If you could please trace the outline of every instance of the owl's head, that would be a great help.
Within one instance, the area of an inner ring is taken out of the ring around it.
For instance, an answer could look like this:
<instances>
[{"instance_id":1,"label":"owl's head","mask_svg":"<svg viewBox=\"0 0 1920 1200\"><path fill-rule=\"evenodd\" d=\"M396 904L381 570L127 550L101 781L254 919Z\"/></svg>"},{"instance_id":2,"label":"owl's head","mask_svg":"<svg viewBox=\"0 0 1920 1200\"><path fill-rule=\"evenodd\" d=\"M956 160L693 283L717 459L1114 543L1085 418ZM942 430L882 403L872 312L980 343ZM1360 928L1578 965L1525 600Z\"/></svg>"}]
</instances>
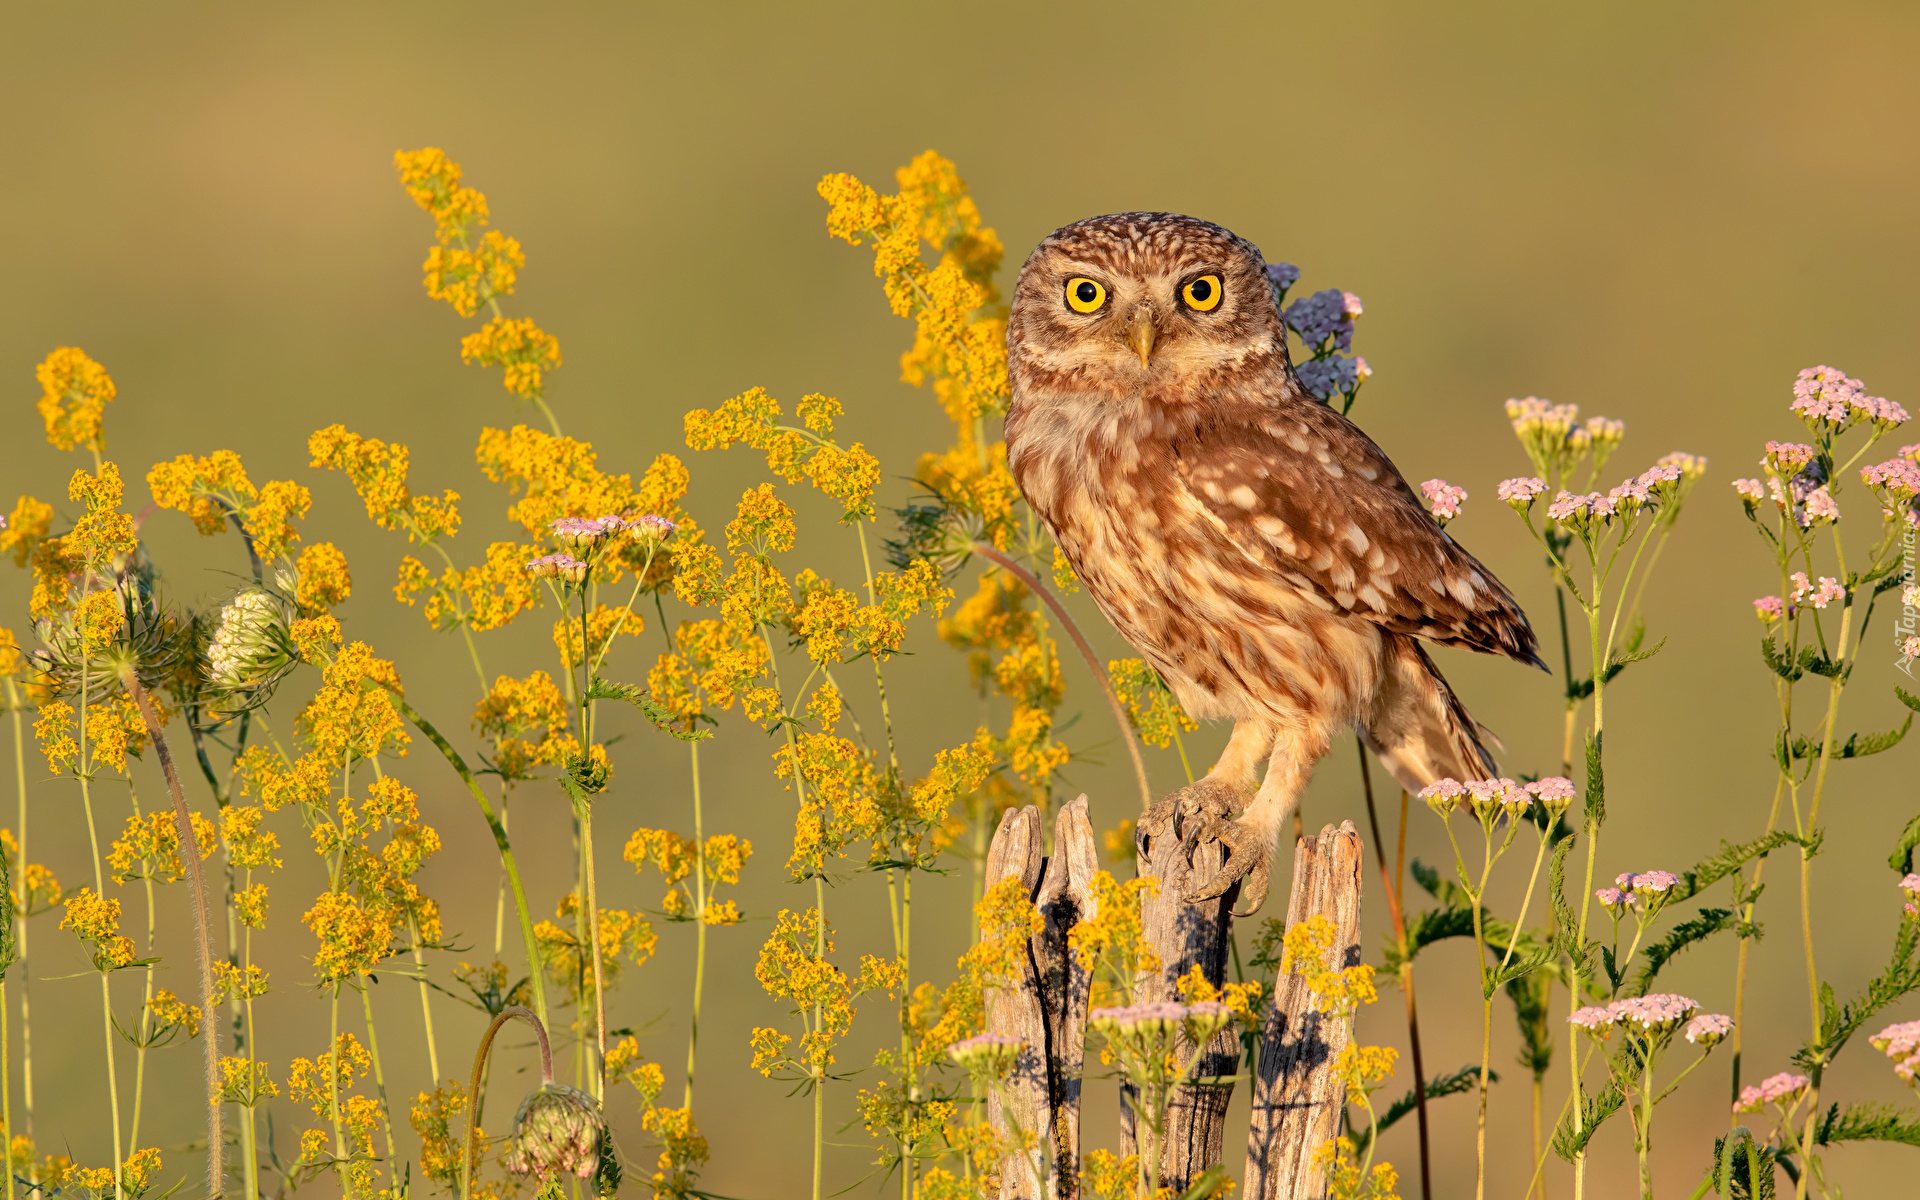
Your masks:
<instances>
[{"instance_id":1,"label":"owl's head","mask_svg":"<svg viewBox=\"0 0 1920 1200\"><path fill-rule=\"evenodd\" d=\"M1134 390L1149 382L1168 384L1216 372L1285 361L1286 343L1273 289L1257 246L1217 225L1177 214L1142 212L1092 217L1056 230L1035 249L1023 266L1012 301L1008 336L1016 367L1073 379L1100 389Z\"/></svg>"}]
</instances>

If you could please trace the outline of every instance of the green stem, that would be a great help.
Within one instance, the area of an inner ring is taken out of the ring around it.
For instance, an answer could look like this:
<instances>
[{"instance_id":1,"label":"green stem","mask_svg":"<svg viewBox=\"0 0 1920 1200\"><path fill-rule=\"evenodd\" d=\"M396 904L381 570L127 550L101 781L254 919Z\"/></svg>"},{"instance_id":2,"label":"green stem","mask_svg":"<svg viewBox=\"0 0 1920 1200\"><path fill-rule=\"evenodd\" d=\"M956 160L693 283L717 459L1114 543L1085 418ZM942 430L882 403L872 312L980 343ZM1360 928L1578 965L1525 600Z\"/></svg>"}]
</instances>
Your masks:
<instances>
[{"instance_id":1,"label":"green stem","mask_svg":"<svg viewBox=\"0 0 1920 1200\"><path fill-rule=\"evenodd\" d=\"M98 846L99 842L91 801L86 720L90 702L90 671L84 666L80 672L81 686L76 760L91 851L96 896L104 903L104 878ZM124 1161L111 1008L109 972L100 969L103 1035L109 1085L109 1100L114 1149L114 1180L121 1179Z\"/></svg>"},{"instance_id":2,"label":"green stem","mask_svg":"<svg viewBox=\"0 0 1920 1200\"><path fill-rule=\"evenodd\" d=\"M389 1161L394 1164L398 1162L390 1108L370 996L370 982L363 980L357 988L362 997L364 1018L368 1037L368 1050L372 1065L383 1118L383 1126Z\"/></svg>"},{"instance_id":3,"label":"green stem","mask_svg":"<svg viewBox=\"0 0 1920 1200\"><path fill-rule=\"evenodd\" d=\"M695 834L696 930L696 960L683 1103L690 1115L693 1104L697 1047L702 1001L706 957L707 925L705 918L707 902L705 847L700 777L699 744L698 740L690 742L693 809Z\"/></svg>"},{"instance_id":4,"label":"green stem","mask_svg":"<svg viewBox=\"0 0 1920 1200\"><path fill-rule=\"evenodd\" d=\"M491 832L511 888L527 955L534 1007L544 1029L547 1009L543 963L521 880L506 831L474 775L461 756L435 727L416 711L392 685L386 685L399 711L431 741L465 784L476 801Z\"/></svg>"},{"instance_id":5,"label":"green stem","mask_svg":"<svg viewBox=\"0 0 1920 1200\"><path fill-rule=\"evenodd\" d=\"M12 725L15 755L18 808L17 854L13 876L24 900L16 909L16 962L21 971L20 980L23 1086L23 1107L25 1111L25 1134L31 1143L33 1135L33 1089L30 1026L30 971L28 967L28 908L32 899L26 888L27 854L28 849L26 764L21 697L14 678L8 677L5 682ZM37 1165L29 1163L29 1182L38 1183ZM10 1117L6 1118L7 1137L13 1136L14 1127ZM8 1077L0 1072L0 1081ZM8 1176L11 1189L12 1171Z\"/></svg>"}]
</instances>

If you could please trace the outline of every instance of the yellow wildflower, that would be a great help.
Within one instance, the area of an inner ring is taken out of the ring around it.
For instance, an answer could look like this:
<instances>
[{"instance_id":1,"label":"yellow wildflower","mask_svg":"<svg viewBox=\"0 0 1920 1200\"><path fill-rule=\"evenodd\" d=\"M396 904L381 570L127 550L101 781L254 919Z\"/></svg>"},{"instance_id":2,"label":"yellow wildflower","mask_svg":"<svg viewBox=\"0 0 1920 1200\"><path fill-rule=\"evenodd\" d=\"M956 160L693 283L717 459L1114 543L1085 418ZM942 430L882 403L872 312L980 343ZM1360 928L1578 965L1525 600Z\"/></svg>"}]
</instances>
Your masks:
<instances>
[{"instance_id":1,"label":"yellow wildflower","mask_svg":"<svg viewBox=\"0 0 1920 1200\"><path fill-rule=\"evenodd\" d=\"M61 539L64 554L90 564L103 564L132 551L138 544L131 517L117 510L124 492L117 466L110 461L102 464L96 473L76 471L69 483L69 498L85 504L87 512L77 520L72 531Z\"/></svg>"},{"instance_id":2,"label":"yellow wildflower","mask_svg":"<svg viewBox=\"0 0 1920 1200\"><path fill-rule=\"evenodd\" d=\"M182 1000L169 990L160 988L148 1002L148 1007L160 1025L179 1027L189 1038L198 1036L202 1013L199 1008Z\"/></svg>"},{"instance_id":3,"label":"yellow wildflower","mask_svg":"<svg viewBox=\"0 0 1920 1200\"><path fill-rule=\"evenodd\" d=\"M431 248L423 267L425 288L432 299L447 301L463 318L475 316L481 305L513 292L518 270L525 266L525 256L518 241L495 231L487 231L480 240L477 249L439 245Z\"/></svg>"},{"instance_id":4,"label":"yellow wildflower","mask_svg":"<svg viewBox=\"0 0 1920 1200\"><path fill-rule=\"evenodd\" d=\"M334 982L370 973L392 953L392 943L400 914L384 906L369 909L355 896L342 892L324 892L301 919L321 941L314 963L322 982Z\"/></svg>"},{"instance_id":5,"label":"yellow wildflower","mask_svg":"<svg viewBox=\"0 0 1920 1200\"><path fill-rule=\"evenodd\" d=\"M583 944L571 928L544 921L536 924L535 935L541 946L543 962L551 978L579 1005L593 995L594 977L591 943ZM598 914L602 983L611 987L627 961L639 966L653 956L658 940L649 923L638 914L602 906ZM556 915L571 926L581 906L577 891L568 893L557 906Z\"/></svg>"},{"instance_id":6,"label":"yellow wildflower","mask_svg":"<svg viewBox=\"0 0 1920 1200\"><path fill-rule=\"evenodd\" d=\"M244 970L224 961L215 961L214 966L216 1004L222 1004L237 1000L242 1001L266 995L269 991L268 977L265 971L256 965L248 965Z\"/></svg>"},{"instance_id":7,"label":"yellow wildflower","mask_svg":"<svg viewBox=\"0 0 1920 1200\"><path fill-rule=\"evenodd\" d=\"M614 637L623 634L631 637L640 635L644 627L643 619L638 613L604 604L596 605L586 616L585 647L587 662L597 664L607 652ZM570 670L581 664L582 630L579 617L556 620L551 634L564 666Z\"/></svg>"},{"instance_id":8,"label":"yellow wildflower","mask_svg":"<svg viewBox=\"0 0 1920 1200\"><path fill-rule=\"evenodd\" d=\"M48 535L54 511L51 505L42 502L29 495L21 495L0 529L0 553L11 553L16 567L25 568L37 545Z\"/></svg>"},{"instance_id":9,"label":"yellow wildflower","mask_svg":"<svg viewBox=\"0 0 1920 1200\"><path fill-rule=\"evenodd\" d=\"M682 622L676 636L677 653L662 654L648 674L650 696L676 717L689 722L705 714L709 706L724 711L767 669L767 652L764 643L725 622L710 620Z\"/></svg>"},{"instance_id":10,"label":"yellow wildflower","mask_svg":"<svg viewBox=\"0 0 1920 1200\"><path fill-rule=\"evenodd\" d=\"M258 502L245 509L242 522L244 530L253 542L256 553L263 559L273 559L286 552L298 537L292 522L297 518L304 517L311 505L311 495L306 487L290 481L270 481L260 490Z\"/></svg>"},{"instance_id":11,"label":"yellow wildflower","mask_svg":"<svg viewBox=\"0 0 1920 1200\"><path fill-rule=\"evenodd\" d=\"M1143 743L1161 748L1167 747L1181 731L1197 729L1197 722L1187 715L1157 672L1141 660L1110 660L1108 667L1109 680L1127 710L1131 722Z\"/></svg>"},{"instance_id":12,"label":"yellow wildflower","mask_svg":"<svg viewBox=\"0 0 1920 1200\"><path fill-rule=\"evenodd\" d=\"M410 1124L421 1142L421 1169L430 1181L457 1189L461 1170L461 1155L464 1149L464 1129L456 1132L453 1120L466 1110L467 1092L463 1085L451 1081L436 1087L432 1092L419 1092L410 1109Z\"/></svg>"},{"instance_id":13,"label":"yellow wildflower","mask_svg":"<svg viewBox=\"0 0 1920 1200\"><path fill-rule=\"evenodd\" d=\"M463 626L480 633L502 627L538 603L535 582L525 568L526 561L541 554L539 548L508 542L493 542L487 548L486 563L462 570L447 566L435 582L425 565L411 556L403 557L399 583L393 591L398 600L412 606L418 593L433 588L422 612L435 629L450 630Z\"/></svg>"},{"instance_id":14,"label":"yellow wildflower","mask_svg":"<svg viewBox=\"0 0 1920 1200\"><path fill-rule=\"evenodd\" d=\"M223 1100L246 1107L253 1107L262 1100L278 1095L278 1089L271 1079L267 1064L235 1056L222 1056L219 1063L222 1076L220 1090Z\"/></svg>"},{"instance_id":15,"label":"yellow wildflower","mask_svg":"<svg viewBox=\"0 0 1920 1200\"><path fill-rule=\"evenodd\" d=\"M533 765L559 765L578 749L578 741L567 733L569 706L559 688L545 671L535 671L523 681L499 675L487 697L476 706L473 718L475 728L495 742L495 766L507 781L526 779Z\"/></svg>"},{"instance_id":16,"label":"yellow wildflower","mask_svg":"<svg viewBox=\"0 0 1920 1200\"><path fill-rule=\"evenodd\" d=\"M331 542L321 542L308 547L298 555L296 567L299 581L296 598L304 612L318 612L334 607L351 597L351 577L344 554Z\"/></svg>"},{"instance_id":17,"label":"yellow wildflower","mask_svg":"<svg viewBox=\"0 0 1920 1200\"><path fill-rule=\"evenodd\" d=\"M275 833L260 828L266 812L260 807L233 803L221 811L222 825L221 835L231 863L243 869L277 868L283 864L275 856L279 844Z\"/></svg>"},{"instance_id":18,"label":"yellow wildflower","mask_svg":"<svg viewBox=\"0 0 1920 1200\"><path fill-rule=\"evenodd\" d=\"M562 366L562 356L557 339L543 331L529 318L495 318L476 332L465 337L461 346L462 360L484 366L503 366L503 386L523 399L538 400L544 395L544 373Z\"/></svg>"},{"instance_id":19,"label":"yellow wildflower","mask_svg":"<svg viewBox=\"0 0 1920 1200\"><path fill-rule=\"evenodd\" d=\"M186 513L202 535L210 536L219 533L225 525L228 513L257 500L258 492L248 478L241 460L233 451L221 450L206 458L183 454L170 462L157 463L148 471L147 482L158 507Z\"/></svg>"},{"instance_id":20,"label":"yellow wildflower","mask_svg":"<svg viewBox=\"0 0 1920 1200\"><path fill-rule=\"evenodd\" d=\"M176 881L185 874L179 851L179 835L176 820L171 810L144 815L130 814L123 834L112 843L107 861L117 882L125 883L137 879L150 879L162 883ZM201 860L207 859L219 847L218 828L197 812L189 812Z\"/></svg>"},{"instance_id":21,"label":"yellow wildflower","mask_svg":"<svg viewBox=\"0 0 1920 1200\"><path fill-rule=\"evenodd\" d=\"M397 151L395 162L403 187L421 208L434 217L437 235L442 243L464 238L468 224L485 222L489 212L484 196L472 188L461 186L462 169L438 148L429 147L416 151Z\"/></svg>"},{"instance_id":22,"label":"yellow wildflower","mask_svg":"<svg viewBox=\"0 0 1920 1200\"><path fill-rule=\"evenodd\" d=\"M1317 1146L1309 1166L1325 1175L1328 1200L1397 1200L1398 1172L1388 1163L1375 1164L1370 1171L1363 1172L1354 1141L1345 1135Z\"/></svg>"},{"instance_id":23,"label":"yellow wildflower","mask_svg":"<svg viewBox=\"0 0 1920 1200\"><path fill-rule=\"evenodd\" d=\"M105 405L116 397L116 388L107 370L76 347L59 347L36 367L36 377L44 392L36 405L44 422L48 441L58 449L69 450L84 446L98 452L104 448L102 421Z\"/></svg>"},{"instance_id":24,"label":"yellow wildflower","mask_svg":"<svg viewBox=\"0 0 1920 1200\"><path fill-rule=\"evenodd\" d=\"M52 700L41 706L35 726L35 736L47 760L50 771L56 774L64 774L72 768L78 755L78 745L74 735L74 707L62 701Z\"/></svg>"},{"instance_id":25,"label":"yellow wildflower","mask_svg":"<svg viewBox=\"0 0 1920 1200\"><path fill-rule=\"evenodd\" d=\"M460 521L456 505L460 495L448 489L440 500L411 493L408 483L408 448L402 444L389 444L375 438L363 438L336 424L315 432L309 439L310 466L344 471L360 496L370 519L384 529L405 528L410 542L425 544L457 533Z\"/></svg>"},{"instance_id":26,"label":"yellow wildflower","mask_svg":"<svg viewBox=\"0 0 1920 1200\"><path fill-rule=\"evenodd\" d=\"M1145 937L1140 915L1141 896L1158 892L1158 880L1148 875L1121 884L1108 872L1100 870L1089 884L1097 909L1093 920L1080 922L1069 932L1069 944L1083 969L1095 973L1095 993L1109 998L1099 1003L1131 1003L1136 981L1161 967L1156 953Z\"/></svg>"},{"instance_id":27,"label":"yellow wildflower","mask_svg":"<svg viewBox=\"0 0 1920 1200\"><path fill-rule=\"evenodd\" d=\"M371 1064L370 1056L352 1033L339 1033L331 1050L309 1059L303 1057L294 1059L288 1073L288 1098L310 1105L317 1117L330 1120L334 1114L335 1096L352 1088L355 1078L366 1074Z\"/></svg>"},{"instance_id":28,"label":"yellow wildflower","mask_svg":"<svg viewBox=\"0 0 1920 1200\"><path fill-rule=\"evenodd\" d=\"M129 753L139 758L146 733L144 723L134 703L123 692L96 703L86 711L86 729L91 755L95 763L106 766L117 772L124 771L126 759ZM112 593L93 593L106 596L111 600ZM110 603L106 608L113 613L113 607Z\"/></svg>"},{"instance_id":29,"label":"yellow wildflower","mask_svg":"<svg viewBox=\"0 0 1920 1200\"><path fill-rule=\"evenodd\" d=\"M66 898L61 928L71 928L80 940L90 946L90 954L96 969L104 972L119 969L132 963L135 958L134 942L118 933L121 906L117 899L106 899L99 896L90 888L84 888Z\"/></svg>"},{"instance_id":30,"label":"yellow wildflower","mask_svg":"<svg viewBox=\"0 0 1920 1200\"><path fill-rule=\"evenodd\" d=\"M1362 963L1353 967L1337 969L1330 965L1336 933L1332 924L1324 915L1317 914L1285 930L1282 970L1296 972L1304 978L1313 994L1316 1010L1338 1017L1349 1017L1359 1009L1377 1000L1372 967Z\"/></svg>"}]
</instances>

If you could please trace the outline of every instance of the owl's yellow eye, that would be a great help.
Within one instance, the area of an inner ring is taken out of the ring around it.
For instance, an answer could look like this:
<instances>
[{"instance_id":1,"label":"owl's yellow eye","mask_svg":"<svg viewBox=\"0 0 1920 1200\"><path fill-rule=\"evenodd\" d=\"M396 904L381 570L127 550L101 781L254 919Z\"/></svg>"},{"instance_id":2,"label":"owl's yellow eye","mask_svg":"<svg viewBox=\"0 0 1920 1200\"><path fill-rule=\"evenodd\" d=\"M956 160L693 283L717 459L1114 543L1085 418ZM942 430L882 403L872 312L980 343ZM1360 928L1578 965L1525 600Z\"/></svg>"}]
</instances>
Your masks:
<instances>
[{"instance_id":1,"label":"owl's yellow eye","mask_svg":"<svg viewBox=\"0 0 1920 1200\"><path fill-rule=\"evenodd\" d=\"M1217 308L1221 301L1223 292L1220 276L1212 274L1207 274L1190 281L1181 288L1181 297L1187 306L1196 311L1207 312Z\"/></svg>"},{"instance_id":2,"label":"owl's yellow eye","mask_svg":"<svg viewBox=\"0 0 1920 1200\"><path fill-rule=\"evenodd\" d=\"M1088 314L1098 311L1106 302L1107 292L1105 286L1094 280L1084 277L1075 277L1068 280L1066 286L1066 299L1070 308L1079 313Z\"/></svg>"}]
</instances>

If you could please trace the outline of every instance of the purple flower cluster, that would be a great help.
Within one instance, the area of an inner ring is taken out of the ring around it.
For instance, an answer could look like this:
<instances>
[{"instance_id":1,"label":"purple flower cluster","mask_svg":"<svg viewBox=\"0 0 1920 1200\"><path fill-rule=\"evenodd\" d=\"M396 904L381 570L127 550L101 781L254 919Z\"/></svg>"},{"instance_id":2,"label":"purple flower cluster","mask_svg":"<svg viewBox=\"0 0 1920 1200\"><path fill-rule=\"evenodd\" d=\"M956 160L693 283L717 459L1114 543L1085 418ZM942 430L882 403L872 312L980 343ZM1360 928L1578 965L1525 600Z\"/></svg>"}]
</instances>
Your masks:
<instances>
[{"instance_id":1,"label":"purple flower cluster","mask_svg":"<svg viewBox=\"0 0 1920 1200\"><path fill-rule=\"evenodd\" d=\"M1806 1075L1782 1072L1769 1077L1758 1084L1744 1087L1734 1107L1734 1112L1757 1112L1767 1103L1786 1103L1798 1100L1804 1093L1810 1082Z\"/></svg>"},{"instance_id":2,"label":"purple flower cluster","mask_svg":"<svg viewBox=\"0 0 1920 1200\"><path fill-rule=\"evenodd\" d=\"M1832 367L1821 365L1800 371L1793 386L1794 399L1790 408L1813 429L1823 424L1837 431L1865 419L1886 430L1904 422L1909 418L1903 407L1884 398L1867 395L1861 382Z\"/></svg>"},{"instance_id":3,"label":"purple flower cluster","mask_svg":"<svg viewBox=\"0 0 1920 1200\"><path fill-rule=\"evenodd\" d=\"M1311 351L1320 352L1330 345L1341 351L1349 351L1354 320L1362 310L1359 298L1353 294L1336 289L1326 289L1303 298L1286 307L1282 314L1285 324L1296 332Z\"/></svg>"},{"instance_id":4,"label":"purple flower cluster","mask_svg":"<svg viewBox=\"0 0 1920 1200\"><path fill-rule=\"evenodd\" d=\"M1433 515L1437 522L1443 526L1459 515L1461 504L1469 496L1464 488L1449 484L1446 480L1437 478L1424 481L1420 486L1421 491L1428 501Z\"/></svg>"},{"instance_id":5,"label":"purple flower cluster","mask_svg":"<svg viewBox=\"0 0 1920 1200\"><path fill-rule=\"evenodd\" d=\"M536 578L559 578L569 583L579 583L585 580L588 564L566 553L553 553L531 560L525 564L525 569Z\"/></svg>"},{"instance_id":6,"label":"purple flower cluster","mask_svg":"<svg viewBox=\"0 0 1920 1200\"><path fill-rule=\"evenodd\" d=\"M1869 1039L1870 1044L1895 1062L1895 1073L1910 1083L1916 1081L1916 1075L1920 1073L1920 1019L1888 1025Z\"/></svg>"},{"instance_id":7,"label":"purple flower cluster","mask_svg":"<svg viewBox=\"0 0 1920 1200\"><path fill-rule=\"evenodd\" d=\"M1283 299L1288 290L1298 281L1301 272L1295 265L1285 262L1266 263L1266 274Z\"/></svg>"},{"instance_id":8,"label":"purple flower cluster","mask_svg":"<svg viewBox=\"0 0 1920 1200\"><path fill-rule=\"evenodd\" d=\"M1335 394L1353 394L1372 373L1364 357L1358 356L1346 357L1337 354L1322 358L1312 359L1298 366L1296 374L1307 391L1322 401L1329 401Z\"/></svg>"}]
</instances>

